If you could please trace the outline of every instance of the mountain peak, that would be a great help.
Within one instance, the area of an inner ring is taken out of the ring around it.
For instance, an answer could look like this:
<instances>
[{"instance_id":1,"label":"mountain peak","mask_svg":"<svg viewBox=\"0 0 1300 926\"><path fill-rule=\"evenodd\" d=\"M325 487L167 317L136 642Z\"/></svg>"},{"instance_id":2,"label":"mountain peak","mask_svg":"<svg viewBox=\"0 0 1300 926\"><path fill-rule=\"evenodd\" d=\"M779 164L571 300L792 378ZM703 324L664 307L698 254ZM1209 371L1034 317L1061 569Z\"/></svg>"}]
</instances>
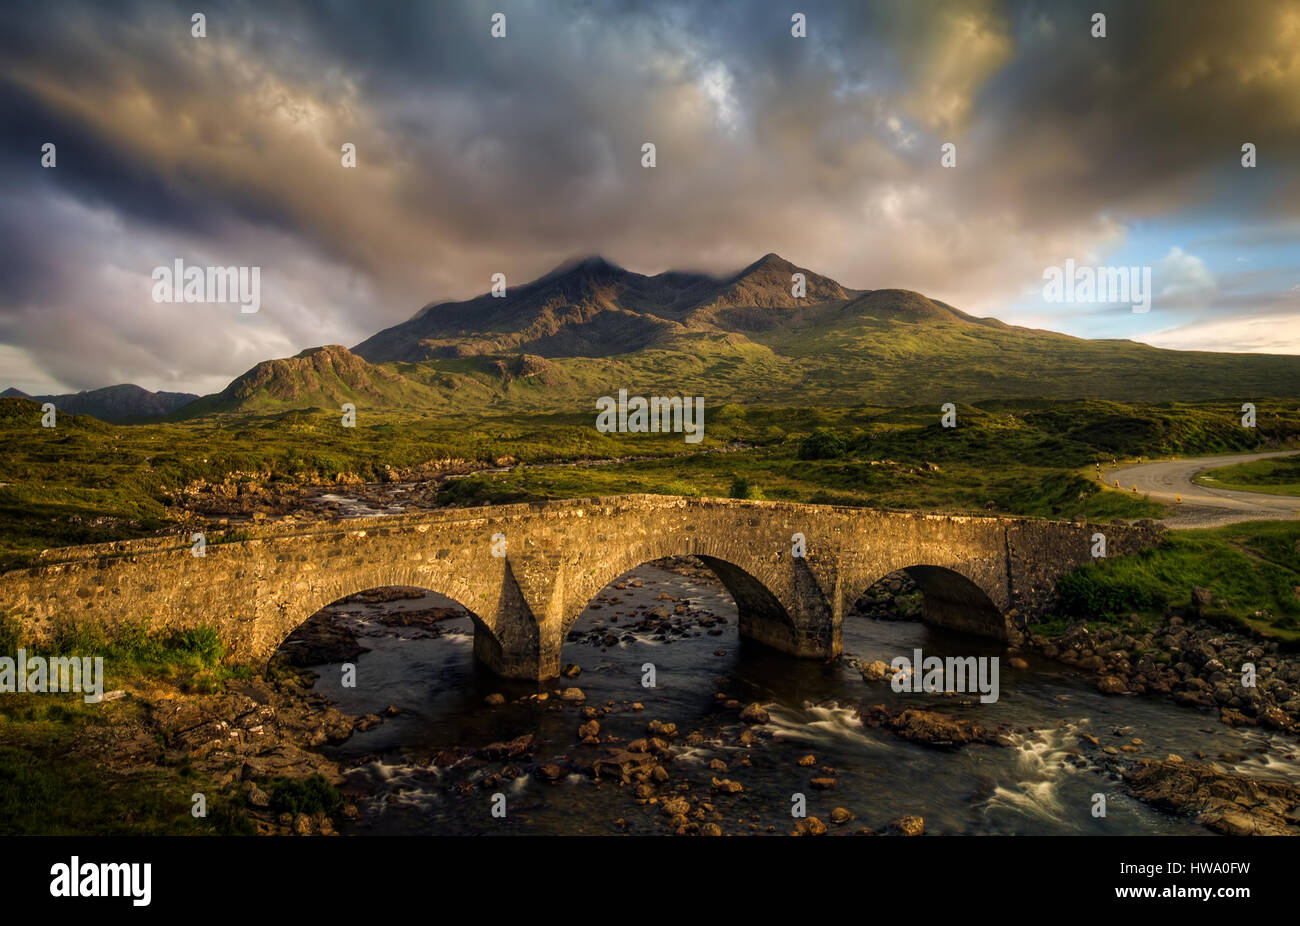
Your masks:
<instances>
[{"instance_id":1,"label":"mountain peak","mask_svg":"<svg viewBox=\"0 0 1300 926\"><path fill-rule=\"evenodd\" d=\"M605 271L624 272L622 268L608 260L601 255L594 254L585 256L572 257L562 262L545 275L543 279L549 277L576 272L595 273Z\"/></svg>"},{"instance_id":2,"label":"mountain peak","mask_svg":"<svg viewBox=\"0 0 1300 926\"><path fill-rule=\"evenodd\" d=\"M767 269L783 271L792 271L797 269L792 263L774 252L769 252L741 271L739 275L742 276L752 272Z\"/></svg>"},{"instance_id":3,"label":"mountain peak","mask_svg":"<svg viewBox=\"0 0 1300 926\"><path fill-rule=\"evenodd\" d=\"M293 359L300 359L322 355L336 357L349 357L354 356L347 348L342 345L323 345L320 346L308 348L295 355Z\"/></svg>"},{"instance_id":4,"label":"mountain peak","mask_svg":"<svg viewBox=\"0 0 1300 926\"><path fill-rule=\"evenodd\" d=\"M815 303L842 300L849 297L849 293L834 280L797 266L774 252L770 252L743 269L733 277L719 294L713 305L793 308ZM806 291L803 297L795 297L790 290L794 273L803 273Z\"/></svg>"}]
</instances>

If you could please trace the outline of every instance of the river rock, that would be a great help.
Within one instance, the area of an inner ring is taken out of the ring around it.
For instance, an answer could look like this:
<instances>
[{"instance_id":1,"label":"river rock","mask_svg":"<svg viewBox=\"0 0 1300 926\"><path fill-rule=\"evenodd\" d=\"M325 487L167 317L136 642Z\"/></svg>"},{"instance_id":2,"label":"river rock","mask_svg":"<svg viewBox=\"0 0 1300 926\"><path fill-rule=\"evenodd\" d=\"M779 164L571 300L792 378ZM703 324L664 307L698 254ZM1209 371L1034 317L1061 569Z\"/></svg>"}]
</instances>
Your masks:
<instances>
[{"instance_id":1,"label":"river rock","mask_svg":"<svg viewBox=\"0 0 1300 926\"><path fill-rule=\"evenodd\" d=\"M904 739L938 748L951 748L973 743L999 745L1003 742L998 733L966 719L956 719L934 711L911 709L895 712L883 705L877 705L858 713L859 718L868 725L888 729Z\"/></svg>"},{"instance_id":2,"label":"river rock","mask_svg":"<svg viewBox=\"0 0 1300 926\"><path fill-rule=\"evenodd\" d=\"M535 747L535 738L533 734L524 734L507 742L495 742L474 751L474 754L482 758L497 760L519 758L531 755Z\"/></svg>"},{"instance_id":3,"label":"river rock","mask_svg":"<svg viewBox=\"0 0 1300 926\"><path fill-rule=\"evenodd\" d=\"M534 776L540 780L552 783L556 782L563 778L566 773L564 768L560 765L556 763L544 763L536 766L534 770Z\"/></svg>"},{"instance_id":4,"label":"river rock","mask_svg":"<svg viewBox=\"0 0 1300 926\"><path fill-rule=\"evenodd\" d=\"M651 736L660 737L674 737L677 733L677 728L675 723L664 723L656 719L649 722L647 726L647 731Z\"/></svg>"},{"instance_id":5,"label":"river rock","mask_svg":"<svg viewBox=\"0 0 1300 926\"><path fill-rule=\"evenodd\" d=\"M818 836L825 835L828 831L827 826L817 816L811 816L804 819L798 820L794 825L794 829L793 834L800 836Z\"/></svg>"},{"instance_id":6,"label":"river rock","mask_svg":"<svg viewBox=\"0 0 1300 926\"><path fill-rule=\"evenodd\" d=\"M632 752L628 750L612 749L592 759L589 772L593 777L598 778L606 776L615 777L623 783L630 783L634 777L643 779L648 776L657 781L662 780L654 773L661 768L654 757L645 752ZM665 772L663 779L668 778Z\"/></svg>"},{"instance_id":7,"label":"river rock","mask_svg":"<svg viewBox=\"0 0 1300 926\"><path fill-rule=\"evenodd\" d=\"M889 826L889 832L894 835L909 836L919 836L924 835L924 818L918 815L906 815L891 822Z\"/></svg>"},{"instance_id":8,"label":"river rock","mask_svg":"<svg viewBox=\"0 0 1300 926\"><path fill-rule=\"evenodd\" d=\"M688 800L684 798L677 797L668 799L661 803L661 812L666 816L686 815L690 809L690 804Z\"/></svg>"},{"instance_id":9,"label":"river rock","mask_svg":"<svg viewBox=\"0 0 1300 926\"><path fill-rule=\"evenodd\" d=\"M1101 693L1109 695L1116 695L1126 693L1128 688L1124 680L1115 676L1101 676L1097 683L1097 688Z\"/></svg>"},{"instance_id":10,"label":"river rock","mask_svg":"<svg viewBox=\"0 0 1300 926\"><path fill-rule=\"evenodd\" d=\"M859 666L860 672L864 680L873 682L882 681L890 677L891 673L889 665L879 659Z\"/></svg>"},{"instance_id":11,"label":"river rock","mask_svg":"<svg viewBox=\"0 0 1300 926\"><path fill-rule=\"evenodd\" d=\"M715 777L711 780L712 787L721 793L733 794L738 793L744 790L743 786L739 783L728 779L719 779Z\"/></svg>"}]
</instances>

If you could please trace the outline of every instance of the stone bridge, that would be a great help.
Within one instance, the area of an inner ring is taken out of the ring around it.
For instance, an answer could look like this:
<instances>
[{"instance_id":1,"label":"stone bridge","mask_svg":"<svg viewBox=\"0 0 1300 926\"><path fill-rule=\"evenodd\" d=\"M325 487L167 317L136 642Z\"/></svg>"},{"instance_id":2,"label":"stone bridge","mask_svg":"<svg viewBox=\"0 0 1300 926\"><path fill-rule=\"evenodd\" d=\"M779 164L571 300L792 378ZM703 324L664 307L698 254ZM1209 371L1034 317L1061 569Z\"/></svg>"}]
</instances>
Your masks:
<instances>
[{"instance_id":1,"label":"stone bridge","mask_svg":"<svg viewBox=\"0 0 1300 926\"><path fill-rule=\"evenodd\" d=\"M37 566L0 574L0 609L17 614L29 639L47 639L63 622L98 621L110 635L115 627L147 618L157 631L215 625L236 660L267 660L298 625L324 606L356 592L384 586L416 586L450 596L473 613L476 657L500 676L541 680L558 675L564 636L595 595L620 575L646 562L673 555L694 554L715 572L737 602L741 635L795 656L827 658L840 654L843 615L871 585L892 572L905 569L924 593L923 618L938 625L1008 640L1052 603L1056 578L1090 559L1094 532L1106 534L1109 556L1131 552L1156 542L1155 530L1144 527L896 512L788 503L646 495L431 511L342 521L261 524L238 532L227 542L210 542L201 558L183 537L139 540L44 551ZM796 556L797 534L803 537L804 556Z\"/></svg>"}]
</instances>

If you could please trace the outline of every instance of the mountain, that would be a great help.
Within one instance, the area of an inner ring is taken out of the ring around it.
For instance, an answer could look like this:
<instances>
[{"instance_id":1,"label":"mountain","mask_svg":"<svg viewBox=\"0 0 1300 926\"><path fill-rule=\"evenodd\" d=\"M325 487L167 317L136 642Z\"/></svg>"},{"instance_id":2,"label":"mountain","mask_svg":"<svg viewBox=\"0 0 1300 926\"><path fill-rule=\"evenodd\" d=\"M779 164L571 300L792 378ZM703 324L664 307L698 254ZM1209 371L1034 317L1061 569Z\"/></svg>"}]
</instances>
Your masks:
<instances>
[{"instance_id":1,"label":"mountain","mask_svg":"<svg viewBox=\"0 0 1300 926\"><path fill-rule=\"evenodd\" d=\"M11 387L0 393L0 397L26 398L39 403L52 402L58 411L73 414L86 414L106 422L121 422L168 415L199 399L199 395L170 392L153 392L132 384L122 384L69 394L31 396Z\"/></svg>"},{"instance_id":2,"label":"mountain","mask_svg":"<svg viewBox=\"0 0 1300 926\"><path fill-rule=\"evenodd\" d=\"M374 365L338 344L304 350L291 358L263 361L237 378L220 393L204 397L183 410L182 417L192 417L216 411L257 411L308 407L337 408L346 402L374 407L404 405L410 401L431 397L419 395L421 387L386 368Z\"/></svg>"},{"instance_id":3,"label":"mountain","mask_svg":"<svg viewBox=\"0 0 1300 926\"><path fill-rule=\"evenodd\" d=\"M211 411L267 411L307 407L337 407L343 400L423 413L585 411L597 397L625 388L633 394L699 395L712 405L730 402L778 405L898 405L1021 398L1159 401L1300 397L1300 357L1163 350L1126 340L1090 340L978 318L916 292L896 289L856 290L769 253L731 276L673 271L646 277L597 256L568 261L536 280L508 288L503 299L485 294L470 300L427 305L407 321L381 331L350 350L335 345L258 365L221 392L186 407L184 417ZM805 295L792 294L792 276L804 274Z\"/></svg>"},{"instance_id":4,"label":"mountain","mask_svg":"<svg viewBox=\"0 0 1300 926\"><path fill-rule=\"evenodd\" d=\"M800 300L791 295L791 276L798 268L772 253L729 278L719 279L700 274L671 271L650 277L623 269L598 256L566 262L539 279L507 291L504 299L487 294L468 301L427 306L408 321L387 329L356 346L354 352L372 362L419 361L443 357L459 357L517 351L549 357L603 357L672 344L675 338L694 331L726 330L717 320L730 310L740 308L797 309L808 304L847 300L849 293L833 281L807 270L807 298Z\"/></svg>"}]
</instances>

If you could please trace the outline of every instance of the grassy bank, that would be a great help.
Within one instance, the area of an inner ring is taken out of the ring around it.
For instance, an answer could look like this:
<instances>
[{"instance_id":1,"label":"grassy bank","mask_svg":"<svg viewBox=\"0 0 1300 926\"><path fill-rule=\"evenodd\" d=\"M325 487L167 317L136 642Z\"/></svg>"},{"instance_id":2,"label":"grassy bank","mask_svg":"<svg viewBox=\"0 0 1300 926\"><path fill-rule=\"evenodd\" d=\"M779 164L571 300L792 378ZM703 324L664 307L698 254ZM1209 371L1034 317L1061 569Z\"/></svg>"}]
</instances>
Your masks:
<instances>
[{"instance_id":1,"label":"grassy bank","mask_svg":"<svg viewBox=\"0 0 1300 926\"><path fill-rule=\"evenodd\" d=\"M0 620L0 654L14 654L21 646L29 656L103 656L103 691L123 689L128 695L88 705L83 693L0 693L0 835L252 835L267 831L269 819L283 822L283 814L337 817L343 802L340 792L321 775L262 775L254 782L267 793L260 812L253 813L246 782L241 781L239 756L213 762L226 735L236 735L236 714L222 714L229 683L236 691L245 683L264 684L250 667L231 664L214 629L205 625L191 630L153 634L145 621L106 639L99 629L77 625L60 626L53 639L43 645L21 638L16 621ZM212 728L213 743L222 743L217 753L188 751L183 738L195 723ZM159 720L158 713L184 703L217 705L216 711L198 710L182 719ZM293 674L290 690L304 683L292 670L270 669L263 679ZM194 794L203 794L207 814L193 816ZM284 708L290 701L276 700L274 724L284 723ZM291 742L300 736L298 729L286 735Z\"/></svg>"},{"instance_id":2,"label":"grassy bank","mask_svg":"<svg viewBox=\"0 0 1300 926\"><path fill-rule=\"evenodd\" d=\"M116 733L140 721L145 708L132 698L87 705L82 693L0 693L0 834L151 835L244 834L253 832L233 786L219 784L190 767L188 760L168 761L162 743L157 743L150 761L118 765ZM145 622L107 640L100 629L68 624L59 629L52 641L42 646L23 639L14 620L0 620L0 654L13 655L22 646L29 656L103 656L103 691L167 684L184 693L209 693L218 689L224 679L242 671L222 664L224 653L216 633L210 627L168 634L150 634ZM199 819L191 815L193 793L205 794L208 815Z\"/></svg>"},{"instance_id":3,"label":"grassy bank","mask_svg":"<svg viewBox=\"0 0 1300 926\"><path fill-rule=\"evenodd\" d=\"M1063 616L1078 620L1105 622L1135 614L1147 620L1162 617L1168 609L1182 609L1238 629L1251 629L1288 643L1300 642L1300 524L1284 521L1244 522L1219 528L1171 532L1159 547L1138 554L1091 563L1058 582ZM1193 592L1196 588L1207 590L1199 602Z\"/></svg>"},{"instance_id":4,"label":"grassy bank","mask_svg":"<svg viewBox=\"0 0 1300 926\"><path fill-rule=\"evenodd\" d=\"M1282 457L1259 460L1206 470L1195 477L1194 482L1210 487L1279 495L1300 496L1300 456L1294 457Z\"/></svg>"},{"instance_id":5,"label":"grassy bank","mask_svg":"<svg viewBox=\"0 0 1300 926\"><path fill-rule=\"evenodd\" d=\"M85 705L79 695L0 695L0 818L0 833L7 835L196 835L251 834L236 791L203 776L185 763L166 763L160 747L156 762L116 769L110 756L88 750L86 744L94 730L109 731L106 711L133 710L131 705ZM207 817L196 818L191 815L193 793L203 793L207 802Z\"/></svg>"}]
</instances>

